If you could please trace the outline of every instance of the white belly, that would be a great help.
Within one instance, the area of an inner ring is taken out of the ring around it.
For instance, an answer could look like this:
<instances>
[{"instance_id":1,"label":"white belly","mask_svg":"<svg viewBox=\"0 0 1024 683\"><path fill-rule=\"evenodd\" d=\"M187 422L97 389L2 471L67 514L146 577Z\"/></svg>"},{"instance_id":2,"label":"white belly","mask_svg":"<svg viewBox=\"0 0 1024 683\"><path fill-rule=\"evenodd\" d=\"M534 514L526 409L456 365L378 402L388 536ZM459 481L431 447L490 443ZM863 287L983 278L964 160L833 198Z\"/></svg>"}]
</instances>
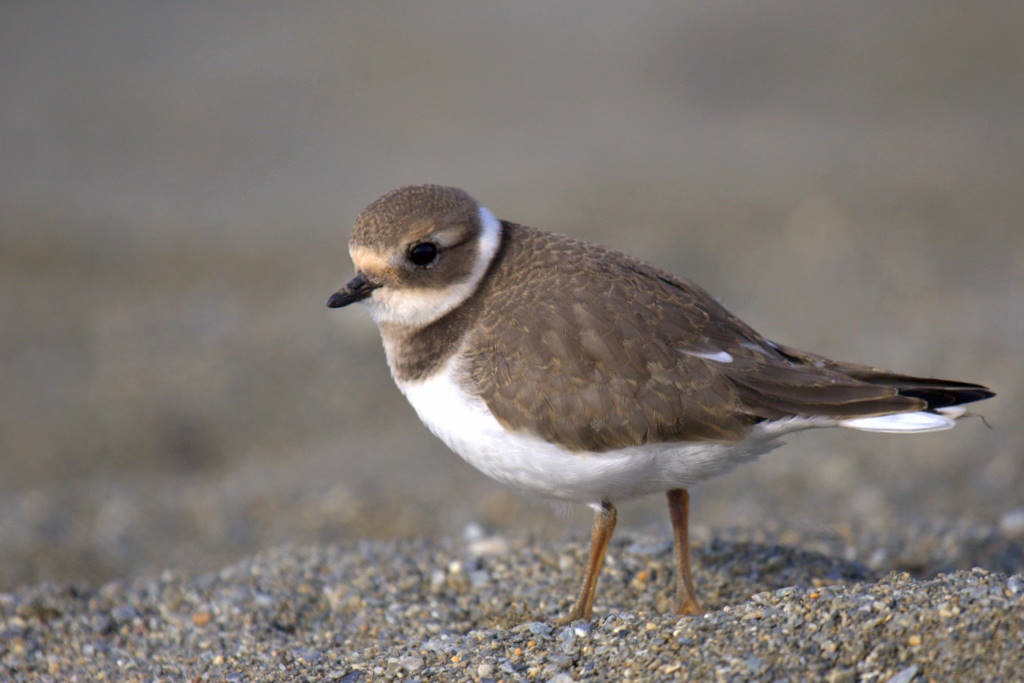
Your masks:
<instances>
[{"instance_id":1,"label":"white belly","mask_svg":"<svg viewBox=\"0 0 1024 683\"><path fill-rule=\"evenodd\" d=\"M450 448L486 475L526 492L559 499L589 503L611 501L688 486L729 470L740 462L751 459L779 445L777 438L782 433L812 426L807 420L789 420L758 428L749 439L740 444L710 443L706 442L653 444L597 453L574 452L526 433L507 431L496 419L482 400L470 395L455 382L451 360L443 371L424 381L399 383L400 388L426 426Z\"/></svg>"}]
</instances>

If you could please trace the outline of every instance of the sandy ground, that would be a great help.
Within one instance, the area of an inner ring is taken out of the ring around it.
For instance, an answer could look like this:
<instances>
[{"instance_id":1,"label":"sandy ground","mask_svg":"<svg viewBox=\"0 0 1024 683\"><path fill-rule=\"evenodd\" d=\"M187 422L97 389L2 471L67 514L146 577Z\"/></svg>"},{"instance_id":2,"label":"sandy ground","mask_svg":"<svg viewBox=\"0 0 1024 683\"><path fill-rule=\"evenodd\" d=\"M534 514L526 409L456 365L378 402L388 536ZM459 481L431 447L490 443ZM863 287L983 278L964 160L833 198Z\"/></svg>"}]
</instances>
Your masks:
<instances>
[{"instance_id":1,"label":"sandy ground","mask_svg":"<svg viewBox=\"0 0 1024 683\"><path fill-rule=\"evenodd\" d=\"M0 92L0 482L0 591L51 580L90 587L113 577L210 570L274 546L372 539L458 537L469 524L539 542L585 537L589 514L521 499L474 472L426 433L390 382L374 327L362 311L327 311L323 300L352 274L344 247L351 222L364 205L394 185L437 181L465 186L501 217L610 244L701 282L737 314L771 337L835 357L988 384L1000 394L953 432L907 438L836 432L795 436L788 447L694 491L693 516L702 544L729 528L864 528L898 538L903 527L1011 529L1024 506L1024 452L1018 404L1024 343L1024 145L1020 6L995 3L931 4L926 14L886 3L745 5L710 3L518 3L484 9L468 3L221 4L177 3L173 7L112 3L22 3L0 9ZM664 537L668 521L658 498L621 505L620 525ZM958 553L956 566L1021 571L980 551ZM924 580L938 569L926 563L911 569Z\"/></svg>"}]
</instances>

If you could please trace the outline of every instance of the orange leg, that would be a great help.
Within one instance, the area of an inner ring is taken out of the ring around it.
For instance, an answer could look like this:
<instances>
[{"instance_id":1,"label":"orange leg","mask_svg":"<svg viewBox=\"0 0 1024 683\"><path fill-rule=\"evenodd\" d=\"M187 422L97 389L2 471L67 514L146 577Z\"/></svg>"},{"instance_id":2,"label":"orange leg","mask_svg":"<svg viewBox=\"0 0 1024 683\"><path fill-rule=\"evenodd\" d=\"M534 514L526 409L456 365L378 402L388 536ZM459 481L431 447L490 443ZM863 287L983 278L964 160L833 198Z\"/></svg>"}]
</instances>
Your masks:
<instances>
[{"instance_id":1,"label":"orange leg","mask_svg":"<svg viewBox=\"0 0 1024 683\"><path fill-rule=\"evenodd\" d=\"M599 576L610 539L613 533L617 518L616 508L610 502L602 502L601 507L595 511L593 524L590 554L588 566L578 599L569 613L560 623L570 623L579 619L590 620Z\"/></svg>"},{"instance_id":2,"label":"orange leg","mask_svg":"<svg viewBox=\"0 0 1024 683\"><path fill-rule=\"evenodd\" d=\"M704 610L698 602L691 574L690 567L688 532L688 518L689 496L687 489L675 489L667 492L671 521L673 525L676 567L676 593L675 612L680 615L694 615L703 614Z\"/></svg>"}]
</instances>

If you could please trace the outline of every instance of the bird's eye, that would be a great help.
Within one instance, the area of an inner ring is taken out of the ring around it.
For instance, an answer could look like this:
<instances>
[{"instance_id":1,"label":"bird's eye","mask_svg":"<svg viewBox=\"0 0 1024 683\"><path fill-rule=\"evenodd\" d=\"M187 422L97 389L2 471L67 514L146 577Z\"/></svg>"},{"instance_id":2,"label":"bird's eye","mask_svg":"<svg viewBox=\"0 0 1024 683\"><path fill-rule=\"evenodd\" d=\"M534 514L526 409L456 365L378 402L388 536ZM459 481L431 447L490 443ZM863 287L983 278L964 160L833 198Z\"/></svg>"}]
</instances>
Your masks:
<instances>
[{"instance_id":1,"label":"bird's eye","mask_svg":"<svg viewBox=\"0 0 1024 683\"><path fill-rule=\"evenodd\" d=\"M408 252L408 257L411 262L416 265L422 267L428 266L435 261L438 255L438 249L437 245L431 242L420 242L409 247Z\"/></svg>"}]
</instances>

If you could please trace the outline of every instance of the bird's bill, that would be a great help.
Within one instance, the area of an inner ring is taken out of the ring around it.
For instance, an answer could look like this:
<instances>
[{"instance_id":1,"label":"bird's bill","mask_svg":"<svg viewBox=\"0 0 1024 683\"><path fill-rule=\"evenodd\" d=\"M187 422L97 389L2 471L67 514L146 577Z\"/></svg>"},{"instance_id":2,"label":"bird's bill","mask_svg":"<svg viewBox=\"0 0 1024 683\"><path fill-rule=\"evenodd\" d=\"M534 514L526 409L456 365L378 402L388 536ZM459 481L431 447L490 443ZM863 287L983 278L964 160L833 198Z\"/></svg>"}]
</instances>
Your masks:
<instances>
[{"instance_id":1,"label":"bird's bill","mask_svg":"<svg viewBox=\"0 0 1024 683\"><path fill-rule=\"evenodd\" d=\"M328 308L340 308L367 298L371 295L373 291L382 285L372 281L365 274L357 272L356 276L340 289L329 297L326 304Z\"/></svg>"}]
</instances>

